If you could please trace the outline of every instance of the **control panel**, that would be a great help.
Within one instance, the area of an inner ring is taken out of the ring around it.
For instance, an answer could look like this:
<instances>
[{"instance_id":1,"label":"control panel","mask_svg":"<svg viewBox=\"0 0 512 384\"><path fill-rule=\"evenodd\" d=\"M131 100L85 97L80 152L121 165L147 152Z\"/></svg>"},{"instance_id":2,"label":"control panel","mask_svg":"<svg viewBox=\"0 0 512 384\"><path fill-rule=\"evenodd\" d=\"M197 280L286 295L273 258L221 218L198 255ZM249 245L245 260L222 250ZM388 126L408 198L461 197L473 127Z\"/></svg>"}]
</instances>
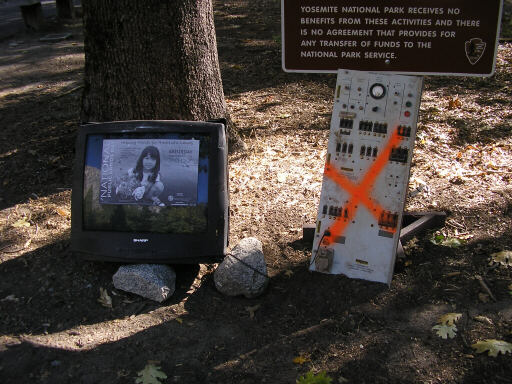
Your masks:
<instances>
[{"instance_id":1,"label":"control panel","mask_svg":"<svg viewBox=\"0 0 512 384\"><path fill-rule=\"evenodd\" d=\"M319 272L345 275L349 277L381 282L390 283L392 276L410 170L423 82L423 77L345 70L339 70L338 74L323 182L318 212L310 269Z\"/></svg>"}]
</instances>

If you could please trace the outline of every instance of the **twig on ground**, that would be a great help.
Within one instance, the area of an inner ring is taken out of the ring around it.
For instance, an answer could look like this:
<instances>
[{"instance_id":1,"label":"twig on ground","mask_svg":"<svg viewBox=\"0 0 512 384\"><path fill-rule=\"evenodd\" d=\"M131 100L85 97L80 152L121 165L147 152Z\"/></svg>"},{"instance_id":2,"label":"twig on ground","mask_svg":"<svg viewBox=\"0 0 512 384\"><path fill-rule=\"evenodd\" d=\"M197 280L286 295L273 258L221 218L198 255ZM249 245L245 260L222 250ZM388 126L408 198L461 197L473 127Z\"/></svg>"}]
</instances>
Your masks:
<instances>
[{"instance_id":1,"label":"twig on ground","mask_svg":"<svg viewBox=\"0 0 512 384\"><path fill-rule=\"evenodd\" d=\"M68 95L84 87L85 86L82 85L78 86L61 94L56 96L55 99L59 99L60 98Z\"/></svg>"},{"instance_id":2,"label":"twig on ground","mask_svg":"<svg viewBox=\"0 0 512 384\"><path fill-rule=\"evenodd\" d=\"M0 249L0 252L7 254L13 254L22 251L28 247L28 245L19 248L15 250L4 250L4 249L9 247L10 246L3 247L5 248ZM27 240L26 245L28 242Z\"/></svg>"},{"instance_id":3,"label":"twig on ground","mask_svg":"<svg viewBox=\"0 0 512 384\"><path fill-rule=\"evenodd\" d=\"M477 275L476 278L480 284L481 286L491 298L492 300L496 302L497 300L490 289L487 285L484 280L481 276Z\"/></svg>"},{"instance_id":4,"label":"twig on ground","mask_svg":"<svg viewBox=\"0 0 512 384\"><path fill-rule=\"evenodd\" d=\"M485 170L487 171L477 172L471 172L463 174L464 177L481 176L483 176L490 173L497 174L501 175L512 174L512 171L508 171L492 170Z\"/></svg>"}]
</instances>

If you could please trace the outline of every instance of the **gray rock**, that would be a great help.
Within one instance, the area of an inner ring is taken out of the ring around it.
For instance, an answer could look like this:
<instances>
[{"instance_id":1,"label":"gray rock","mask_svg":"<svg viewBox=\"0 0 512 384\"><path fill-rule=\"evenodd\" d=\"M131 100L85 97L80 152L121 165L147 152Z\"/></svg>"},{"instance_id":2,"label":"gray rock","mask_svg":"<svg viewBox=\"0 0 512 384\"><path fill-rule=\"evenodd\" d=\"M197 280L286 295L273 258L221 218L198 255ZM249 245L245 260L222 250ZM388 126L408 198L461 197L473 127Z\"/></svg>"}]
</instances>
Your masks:
<instances>
[{"instance_id":1,"label":"gray rock","mask_svg":"<svg viewBox=\"0 0 512 384\"><path fill-rule=\"evenodd\" d=\"M158 302L162 302L172 295L175 290L176 274L172 268L166 265L152 264L139 264L135 265L126 265L120 267L113 277L113 283L115 288L136 294L141 296Z\"/></svg>"},{"instance_id":2,"label":"gray rock","mask_svg":"<svg viewBox=\"0 0 512 384\"><path fill-rule=\"evenodd\" d=\"M217 289L222 293L229 296L237 296L242 295L248 298L253 298L262 294L265 290L268 284L269 280L261 242L255 238L245 238L233 248L230 255L226 256L222 263L219 265L214 274L214 281Z\"/></svg>"}]
</instances>

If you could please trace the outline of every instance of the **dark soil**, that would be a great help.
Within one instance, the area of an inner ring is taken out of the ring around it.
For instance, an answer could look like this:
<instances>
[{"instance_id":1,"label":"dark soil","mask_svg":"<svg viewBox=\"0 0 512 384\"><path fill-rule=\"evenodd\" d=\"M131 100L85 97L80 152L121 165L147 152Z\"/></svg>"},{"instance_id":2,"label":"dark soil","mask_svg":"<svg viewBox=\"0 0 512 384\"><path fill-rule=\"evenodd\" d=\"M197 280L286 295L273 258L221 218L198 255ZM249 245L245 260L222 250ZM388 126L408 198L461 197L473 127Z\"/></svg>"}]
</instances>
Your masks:
<instances>
[{"instance_id":1,"label":"dark soil","mask_svg":"<svg viewBox=\"0 0 512 384\"><path fill-rule=\"evenodd\" d=\"M0 42L0 176L0 383L131 383L150 361L167 374L166 383L293 383L304 373L324 371L337 383L512 383L512 353L495 357L476 353L471 345L486 338L512 342L512 266L493 262L493 253L512 249L512 69L512 43L503 40L499 48L496 74L489 78L427 77L406 209L447 211L447 224L436 232L424 231L405 245L406 257L398 260L391 286L337 276L307 272L312 246L302 241L302 224L314 222L319 197L335 80L335 75L285 74L280 67L280 2L264 0L214 2L220 60L227 104L248 148L246 152L230 156L231 245L250 235L261 239L271 279L266 294L256 299L223 297L215 288L212 275L216 265L177 266L177 292L163 305L114 289L111 278L120 264L81 261L69 252L70 216L73 152L78 123L84 61L81 23L69 24L52 31L71 32L72 38L56 43L42 43L38 39L48 31L22 35ZM441 339L432 329L442 314L461 313L455 338ZM502 37L511 38L510 1L506 1ZM111 309L98 302L103 287L113 301ZM458 241L441 245L430 241L435 237Z\"/></svg>"}]
</instances>

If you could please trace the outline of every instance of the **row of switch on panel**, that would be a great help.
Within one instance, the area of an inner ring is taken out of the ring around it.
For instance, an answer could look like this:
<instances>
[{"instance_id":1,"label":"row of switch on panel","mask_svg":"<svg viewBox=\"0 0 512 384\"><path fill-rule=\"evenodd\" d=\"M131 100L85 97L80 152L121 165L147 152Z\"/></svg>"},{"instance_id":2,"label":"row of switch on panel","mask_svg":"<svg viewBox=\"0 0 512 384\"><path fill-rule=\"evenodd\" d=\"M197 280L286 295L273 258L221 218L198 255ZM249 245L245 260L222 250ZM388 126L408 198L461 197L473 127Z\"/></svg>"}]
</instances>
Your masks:
<instances>
[{"instance_id":1,"label":"row of switch on panel","mask_svg":"<svg viewBox=\"0 0 512 384\"><path fill-rule=\"evenodd\" d=\"M407 162L409 149L402 147L392 148L390 155L389 160L403 163ZM362 145L360 148L360 156L376 157L378 153L378 148L369 146ZM353 144L349 144L346 142L342 143L337 143L335 152L339 153L348 154L352 154L354 148Z\"/></svg>"},{"instance_id":2,"label":"row of switch on panel","mask_svg":"<svg viewBox=\"0 0 512 384\"><path fill-rule=\"evenodd\" d=\"M379 216L378 225L384 227L396 228L398 223L398 214L387 211L382 211ZM348 208L343 209L342 207L338 206L332 206L324 205L322 209L322 214L337 217L341 217L348 218Z\"/></svg>"},{"instance_id":3,"label":"row of switch on panel","mask_svg":"<svg viewBox=\"0 0 512 384\"><path fill-rule=\"evenodd\" d=\"M409 117L411 116L411 112L409 110L405 110L403 114L405 117ZM372 112L376 112L375 113L380 111L380 107L376 106L372 107ZM405 106L409 108L412 107L412 103L411 102L407 102L406 101ZM356 105L350 105L350 109L352 110L356 109L355 106ZM345 104L342 105L343 109L347 109L349 107ZM359 110L364 110L364 108L363 106L359 106ZM393 104L397 104L396 100Z\"/></svg>"},{"instance_id":4,"label":"row of switch on panel","mask_svg":"<svg viewBox=\"0 0 512 384\"><path fill-rule=\"evenodd\" d=\"M388 127L387 123L383 123L367 121L364 120L359 122L359 131L370 132L385 134L387 133ZM410 137L412 129L410 126L400 125L397 127L398 135L406 137ZM352 129L354 123L353 119L348 119L344 118L340 120L339 128ZM350 134L350 131L342 130L341 129L341 133L346 134Z\"/></svg>"}]
</instances>

